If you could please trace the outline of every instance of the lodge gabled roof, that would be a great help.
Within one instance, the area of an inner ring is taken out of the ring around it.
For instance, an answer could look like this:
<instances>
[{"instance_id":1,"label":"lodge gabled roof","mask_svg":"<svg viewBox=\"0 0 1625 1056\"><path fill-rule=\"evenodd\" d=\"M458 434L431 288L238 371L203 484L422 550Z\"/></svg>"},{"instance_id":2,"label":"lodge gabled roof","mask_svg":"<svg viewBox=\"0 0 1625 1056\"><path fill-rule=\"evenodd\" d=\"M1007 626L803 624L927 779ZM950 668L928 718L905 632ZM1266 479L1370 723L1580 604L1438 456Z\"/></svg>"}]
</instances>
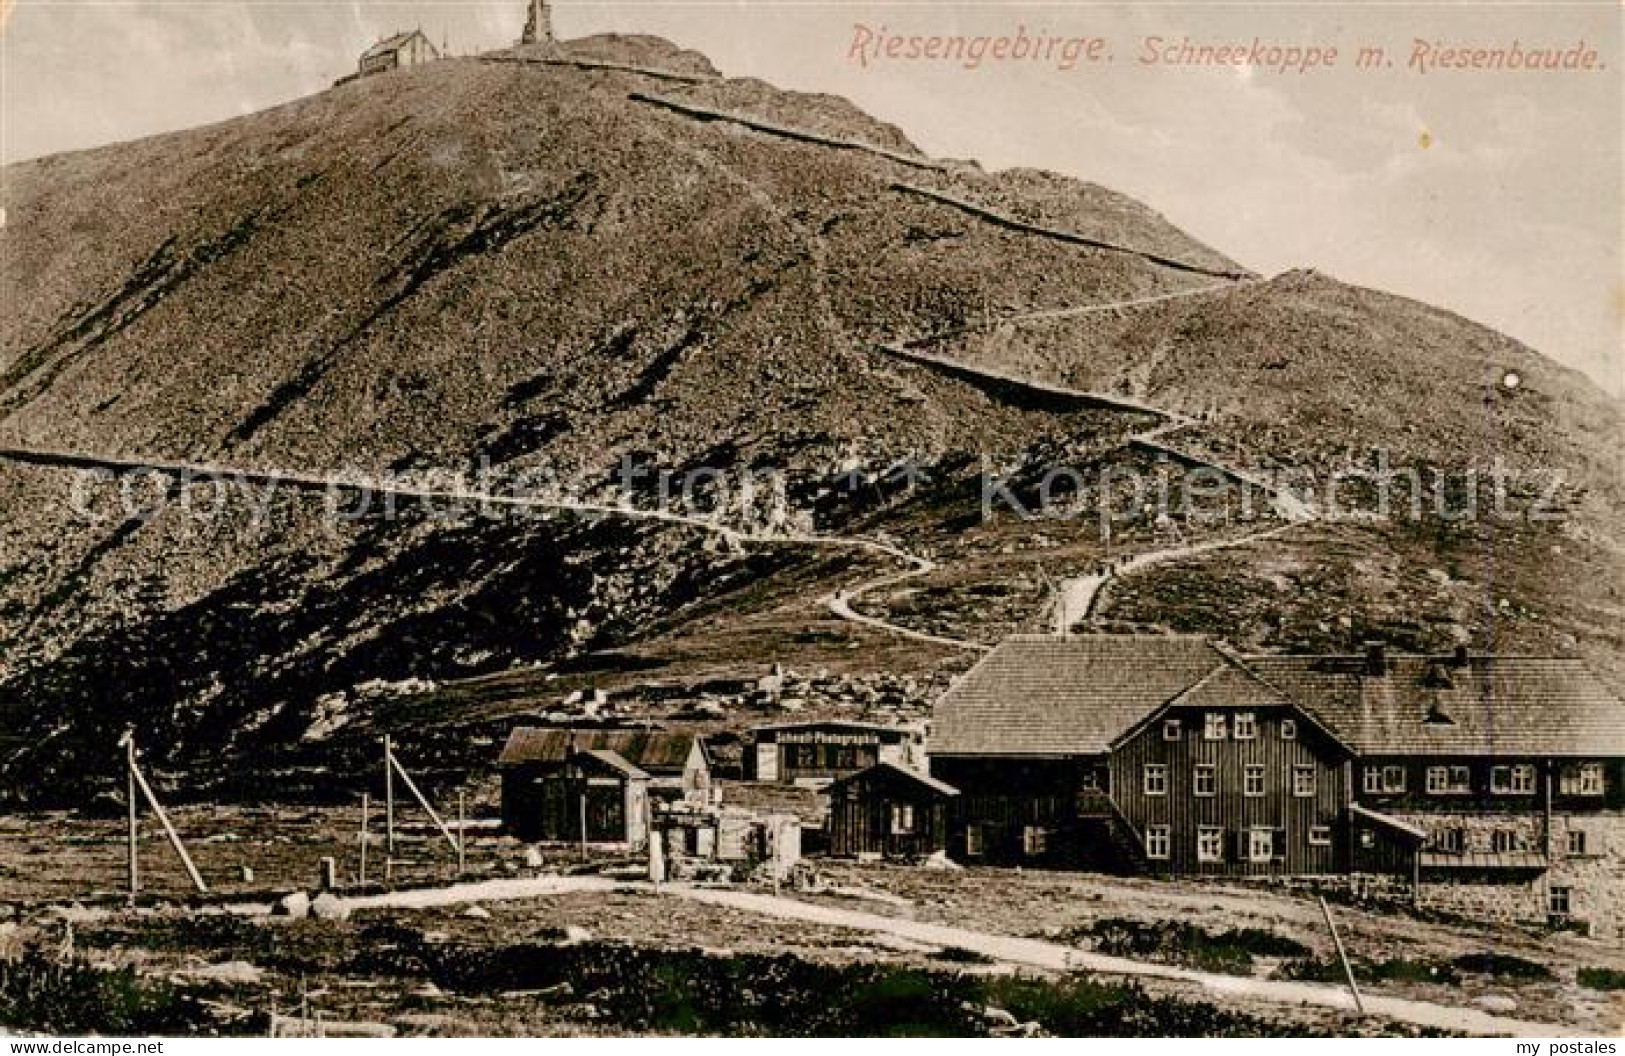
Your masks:
<instances>
[{"instance_id":1,"label":"lodge gabled roof","mask_svg":"<svg viewBox=\"0 0 1625 1056\"><path fill-rule=\"evenodd\" d=\"M1489 655L1445 656L1387 653L1377 674L1366 656L1243 656L1246 666L1325 723L1360 755L1414 755L1496 757L1625 757L1625 705L1577 658Z\"/></svg>"},{"instance_id":2,"label":"lodge gabled roof","mask_svg":"<svg viewBox=\"0 0 1625 1056\"><path fill-rule=\"evenodd\" d=\"M1017 636L1003 642L935 702L930 752L940 756L1062 757L1105 754L1166 706L1171 709L1291 707L1357 756L1418 755L1490 757L1625 757L1625 706L1579 659L1550 657L1383 655L1374 669L1372 656L1311 656L1237 655L1199 635L1094 635L1069 637Z\"/></svg>"},{"instance_id":3,"label":"lodge gabled roof","mask_svg":"<svg viewBox=\"0 0 1625 1056\"><path fill-rule=\"evenodd\" d=\"M930 748L932 755L1019 756L1070 756L1104 754L1119 735L1229 661L1205 637L1197 635L1100 635L1068 637L1016 636L1002 642L935 703Z\"/></svg>"}]
</instances>

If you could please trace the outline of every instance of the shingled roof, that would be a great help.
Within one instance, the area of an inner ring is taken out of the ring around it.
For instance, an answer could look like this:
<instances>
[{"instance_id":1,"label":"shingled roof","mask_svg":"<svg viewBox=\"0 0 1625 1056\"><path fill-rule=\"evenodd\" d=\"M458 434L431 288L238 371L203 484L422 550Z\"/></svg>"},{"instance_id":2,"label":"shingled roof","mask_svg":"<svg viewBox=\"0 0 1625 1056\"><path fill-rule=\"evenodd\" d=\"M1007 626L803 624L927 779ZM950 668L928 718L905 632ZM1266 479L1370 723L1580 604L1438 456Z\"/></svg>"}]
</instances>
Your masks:
<instances>
[{"instance_id":1,"label":"shingled roof","mask_svg":"<svg viewBox=\"0 0 1625 1056\"><path fill-rule=\"evenodd\" d=\"M1381 675L1373 675L1369 656L1238 656L1197 635L1085 635L1068 638L1021 636L1004 641L936 702L930 748L934 756L1070 756L1105 754L1117 740L1166 704L1181 708L1294 706L1357 754L1519 757L1625 757L1625 705L1576 658L1386 655Z\"/></svg>"},{"instance_id":2,"label":"shingled roof","mask_svg":"<svg viewBox=\"0 0 1625 1056\"><path fill-rule=\"evenodd\" d=\"M1018 635L1001 643L935 703L930 748L932 755L1089 755L1105 753L1118 736L1164 704L1230 662L1201 635L1085 635L1066 638Z\"/></svg>"},{"instance_id":3,"label":"shingled roof","mask_svg":"<svg viewBox=\"0 0 1625 1056\"><path fill-rule=\"evenodd\" d=\"M1579 659L1480 655L1464 657L1387 654L1380 674L1369 673L1365 656L1243 656L1244 665L1333 729L1361 755L1408 754L1479 756L1625 756L1625 707Z\"/></svg>"},{"instance_id":4,"label":"shingled roof","mask_svg":"<svg viewBox=\"0 0 1625 1056\"><path fill-rule=\"evenodd\" d=\"M573 754L611 752L636 768L656 776L682 774L697 738L691 733L642 730L578 730L553 728L517 727L512 732L498 760L498 766L563 763Z\"/></svg>"}]
</instances>

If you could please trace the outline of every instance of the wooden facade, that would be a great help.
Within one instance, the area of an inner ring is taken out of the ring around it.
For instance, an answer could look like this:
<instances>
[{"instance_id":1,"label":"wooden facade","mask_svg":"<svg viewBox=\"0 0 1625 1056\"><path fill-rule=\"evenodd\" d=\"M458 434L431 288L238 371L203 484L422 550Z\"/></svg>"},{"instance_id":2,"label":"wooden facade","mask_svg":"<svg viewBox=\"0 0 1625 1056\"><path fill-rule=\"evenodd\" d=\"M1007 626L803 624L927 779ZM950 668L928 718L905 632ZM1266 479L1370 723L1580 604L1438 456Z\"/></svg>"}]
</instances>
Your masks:
<instances>
[{"instance_id":1,"label":"wooden facade","mask_svg":"<svg viewBox=\"0 0 1625 1056\"><path fill-rule=\"evenodd\" d=\"M582 840L584 811L587 843L645 844L649 816L657 803L684 802L702 804L709 801L709 762L701 740L691 734L644 730L578 730L520 727L512 731L498 762L502 783L502 812L505 829L522 841L575 842Z\"/></svg>"},{"instance_id":2,"label":"wooden facade","mask_svg":"<svg viewBox=\"0 0 1625 1056\"><path fill-rule=\"evenodd\" d=\"M440 57L432 42L419 30L396 34L377 43L363 53L358 62L358 76L366 76L434 61Z\"/></svg>"},{"instance_id":3,"label":"wooden facade","mask_svg":"<svg viewBox=\"0 0 1625 1056\"><path fill-rule=\"evenodd\" d=\"M950 854L961 861L1001 864L1105 865L1095 853L1103 843L1098 831L1090 839L1085 830L1098 828L1089 823L1113 816L1103 785L1110 779L1105 757L1000 759L932 755L931 775L960 790L952 818L947 846Z\"/></svg>"},{"instance_id":4,"label":"wooden facade","mask_svg":"<svg viewBox=\"0 0 1625 1056\"><path fill-rule=\"evenodd\" d=\"M924 769L924 734L919 728L833 720L757 727L753 732L754 742L747 756L749 777L758 782L819 787L883 763L911 769Z\"/></svg>"},{"instance_id":5,"label":"wooden facade","mask_svg":"<svg viewBox=\"0 0 1625 1056\"><path fill-rule=\"evenodd\" d=\"M607 753L580 752L559 768L527 768L508 771L503 778L504 813L510 833L529 842L586 842L590 844L624 844L635 849L646 845L650 810L648 774Z\"/></svg>"},{"instance_id":6,"label":"wooden facade","mask_svg":"<svg viewBox=\"0 0 1625 1056\"><path fill-rule=\"evenodd\" d=\"M946 849L950 812L958 790L923 774L890 764L880 764L835 782L828 787L830 846L831 853L843 856L874 855L896 858L922 858Z\"/></svg>"},{"instance_id":7,"label":"wooden facade","mask_svg":"<svg viewBox=\"0 0 1625 1056\"><path fill-rule=\"evenodd\" d=\"M1114 748L1110 758L1112 796L1135 839L1146 850L1145 863L1150 872L1183 875L1315 874L1340 871L1346 861L1349 752L1300 712L1288 706L1261 708L1251 704L1245 707L1171 707L1155 714Z\"/></svg>"},{"instance_id":8,"label":"wooden facade","mask_svg":"<svg viewBox=\"0 0 1625 1056\"><path fill-rule=\"evenodd\" d=\"M1443 906L1497 905L1520 918L1577 922L1625 937L1625 914L1617 911L1625 850L1625 705L1575 658L1399 654L1373 642L1356 655L1243 655L1190 635L1090 635L1071 639L1016 637L1001 644L936 702L931 749L931 772L962 790L949 838L950 853L969 861L1123 868L1167 875L1384 874L1409 879L1413 890Z\"/></svg>"}]
</instances>

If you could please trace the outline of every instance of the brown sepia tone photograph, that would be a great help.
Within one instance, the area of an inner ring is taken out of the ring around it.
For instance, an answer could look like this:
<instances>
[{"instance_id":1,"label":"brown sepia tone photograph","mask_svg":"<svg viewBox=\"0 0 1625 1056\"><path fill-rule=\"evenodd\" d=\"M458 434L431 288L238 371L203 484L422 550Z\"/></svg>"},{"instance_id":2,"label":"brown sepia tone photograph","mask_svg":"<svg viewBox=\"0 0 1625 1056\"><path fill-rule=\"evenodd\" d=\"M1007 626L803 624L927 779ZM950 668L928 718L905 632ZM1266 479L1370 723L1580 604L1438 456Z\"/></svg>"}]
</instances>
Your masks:
<instances>
[{"instance_id":1,"label":"brown sepia tone photograph","mask_svg":"<svg viewBox=\"0 0 1625 1056\"><path fill-rule=\"evenodd\" d=\"M921 3L908 0L0 0L0 1040L47 1038L292 1039L809 1037L1600 1038L1625 1031L1625 20L1618 3Z\"/></svg>"}]
</instances>

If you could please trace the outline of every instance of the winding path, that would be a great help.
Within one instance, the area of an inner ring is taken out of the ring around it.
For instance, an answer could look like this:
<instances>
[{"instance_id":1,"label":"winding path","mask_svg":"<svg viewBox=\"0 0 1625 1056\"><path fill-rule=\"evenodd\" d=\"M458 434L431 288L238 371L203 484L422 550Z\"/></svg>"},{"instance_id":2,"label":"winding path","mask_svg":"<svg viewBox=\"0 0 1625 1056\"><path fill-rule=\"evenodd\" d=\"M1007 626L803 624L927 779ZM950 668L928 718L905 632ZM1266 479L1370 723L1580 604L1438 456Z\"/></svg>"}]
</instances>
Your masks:
<instances>
[{"instance_id":1,"label":"winding path","mask_svg":"<svg viewBox=\"0 0 1625 1056\"><path fill-rule=\"evenodd\" d=\"M590 516L619 517L677 525L711 533L737 550L753 544L854 550L902 562L904 570L872 578L822 599L827 610L842 620L921 642L983 654L992 648L988 644L915 630L859 611L855 604L868 594L932 573L937 563L890 543L859 536L824 536L801 533L749 533L711 519L620 505L583 502L560 497L513 496L350 475L279 471L210 463L150 459L19 446L0 448L0 461L117 474L153 473L185 479L223 480L317 491L348 489L425 501L474 502L486 507L526 508ZM1206 466L1269 495L1277 515L1287 523L1231 539L1161 548L1062 583L1052 603L1055 631L1064 634L1076 623L1094 620L1107 586L1122 576L1161 563L1269 537L1314 518L1313 510L1246 472L1170 446L1161 437L1195 423L1190 417L1127 396L1075 389L976 366L912 347L967 331L961 328L922 339L880 345L883 353L977 382L996 384L1079 404L1156 417L1160 423L1129 438L1128 443L1192 465ZM1106 302L1036 310L1000 318L999 325L1122 311L1186 298L1227 293L1265 281L1252 273L1216 269L1064 230L1041 226L939 190L906 183L891 183L892 191L921 197L1003 228L1101 250L1132 254L1168 269L1217 277L1226 281L1195 288ZM824 134L665 96L633 92L629 98L697 120L730 122L770 135L839 150L863 152L916 170L950 171L950 165L863 141ZM690 74L592 61L503 56L482 61L594 68L697 83L712 79Z\"/></svg>"}]
</instances>

